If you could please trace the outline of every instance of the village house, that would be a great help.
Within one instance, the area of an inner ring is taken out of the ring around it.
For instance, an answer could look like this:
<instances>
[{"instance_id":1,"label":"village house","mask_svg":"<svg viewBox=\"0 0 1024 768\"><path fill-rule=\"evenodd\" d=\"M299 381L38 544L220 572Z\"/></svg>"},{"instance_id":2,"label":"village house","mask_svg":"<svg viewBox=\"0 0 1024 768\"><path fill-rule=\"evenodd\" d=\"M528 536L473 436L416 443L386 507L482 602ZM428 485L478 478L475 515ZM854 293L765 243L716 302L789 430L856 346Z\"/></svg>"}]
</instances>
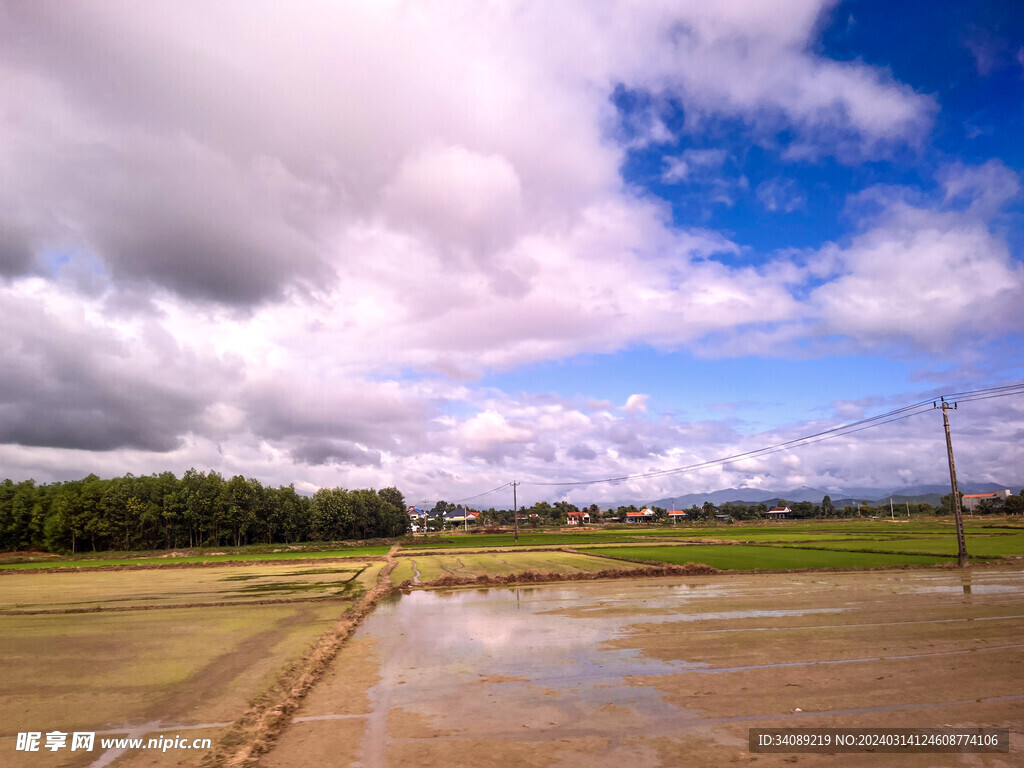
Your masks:
<instances>
[{"instance_id":1,"label":"village house","mask_svg":"<svg viewBox=\"0 0 1024 768\"><path fill-rule=\"evenodd\" d=\"M767 513L768 519L788 519L793 510L790 507L786 506L785 507L777 506L768 510Z\"/></svg>"},{"instance_id":2,"label":"village house","mask_svg":"<svg viewBox=\"0 0 1024 768\"><path fill-rule=\"evenodd\" d=\"M983 501L989 501L1004 500L1011 495L1010 490L1004 489L993 493L971 494L965 494L962 498L962 505L964 510L971 511L975 510Z\"/></svg>"},{"instance_id":3,"label":"village house","mask_svg":"<svg viewBox=\"0 0 1024 768\"><path fill-rule=\"evenodd\" d=\"M626 523L646 523L653 522L655 518L655 513L649 508L645 508L638 512L626 512Z\"/></svg>"},{"instance_id":4,"label":"village house","mask_svg":"<svg viewBox=\"0 0 1024 768\"><path fill-rule=\"evenodd\" d=\"M477 522L481 512L466 510L458 507L458 509L447 512L445 516L445 522L454 525L466 525Z\"/></svg>"},{"instance_id":5,"label":"village house","mask_svg":"<svg viewBox=\"0 0 1024 768\"><path fill-rule=\"evenodd\" d=\"M667 512L668 519L672 521L674 525L678 521L684 520L687 516L687 512L682 510L671 510Z\"/></svg>"},{"instance_id":6,"label":"village house","mask_svg":"<svg viewBox=\"0 0 1024 768\"><path fill-rule=\"evenodd\" d=\"M407 511L409 515L411 523L411 527L414 532L417 532L426 528L426 518L428 517L428 513L414 506L408 506Z\"/></svg>"},{"instance_id":7,"label":"village house","mask_svg":"<svg viewBox=\"0 0 1024 768\"><path fill-rule=\"evenodd\" d=\"M586 525L591 522L591 518L588 512L569 512L567 515L567 525Z\"/></svg>"}]
</instances>

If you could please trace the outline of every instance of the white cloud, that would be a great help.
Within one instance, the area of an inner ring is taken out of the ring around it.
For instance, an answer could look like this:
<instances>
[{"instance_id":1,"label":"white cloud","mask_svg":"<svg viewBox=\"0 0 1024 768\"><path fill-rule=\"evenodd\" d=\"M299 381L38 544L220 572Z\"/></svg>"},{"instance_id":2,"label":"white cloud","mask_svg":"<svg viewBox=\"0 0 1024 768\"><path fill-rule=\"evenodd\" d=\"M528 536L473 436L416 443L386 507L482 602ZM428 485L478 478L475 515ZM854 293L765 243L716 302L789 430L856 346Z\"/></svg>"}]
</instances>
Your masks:
<instances>
[{"instance_id":1,"label":"white cloud","mask_svg":"<svg viewBox=\"0 0 1024 768\"><path fill-rule=\"evenodd\" d=\"M810 304L825 333L845 335L867 345L907 340L927 350L946 350L967 340L992 338L1000 334L1024 329L1017 305L1024 283L1024 267L1012 257L1005 239L991 230L990 221L999 205L1017 193L1019 185L1016 175L997 162L974 168L955 166L941 171L946 195L943 204L928 207L906 203L899 194L878 197L884 208L848 246L824 248L825 260L836 267L837 276L811 292Z\"/></svg>"},{"instance_id":2,"label":"white cloud","mask_svg":"<svg viewBox=\"0 0 1024 768\"><path fill-rule=\"evenodd\" d=\"M689 149L677 156L668 156L664 158L665 168L661 178L664 183L670 184L695 181L712 181L719 178L718 172L726 161L728 156L726 151L722 149Z\"/></svg>"},{"instance_id":3,"label":"white cloud","mask_svg":"<svg viewBox=\"0 0 1024 768\"><path fill-rule=\"evenodd\" d=\"M765 209L771 212L777 212L790 213L806 207L806 195L792 179L774 178L760 183L756 190L756 197Z\"/></svg>"},{"instance_id":4,"label":"white cloud","mask_svg":"<svg viewBox=\"0 0 1024 768\"><path fill-rule=\"evenodd\" d=\"M512 164L504 157L497 155L484 155L456 146L428 149L404 160L394 180L384 191L387 210L392 211L400 227L407 222L435 239L445 247L464 245L480 253L508 244L515 234L521 213L521 194L519 178Z\"/></svg>"},{"instance_id":5,"label":"white cloud","mask_svg":"<svg viewBox=\"0 0 1024 768\"><path fill-rule=\"evenodd\" d=\"M628 397L623 409L628 414L647 413L647 403L650 396L645 394L632 394Z\"/></svg>"},{"instance_id":6,"label":"white cloud","mask_svg":"<svg viewBox=\"0 0 1024 768\"><path fill-rule=\"evenodd\" d=\"M0 39L0 294L10 348L0 379L3 466L46 479L92 470L113 474L208 466L305 486L408 483L411 493L478 487L484 465L515 455L527 473L598 474L612 475L689 460L677 447L701 441L711 452L741 445L726 426L645 420L646 395L632 395L625 406L546 404L476 393L467 382L487 371L644 344L673 349L732 334L758 352L817 323L825 331L933 345L953 335L1017 327L1006 302L1021 276L982 219L1017 189L1004 167L951 170L945 180L951 210L896 208L851 243L829 249L837 271L794 266L786 257L758 267L744 263L742 248L721 233L677 226L667 205L625 185L620 174L627 147L675 141L658 109L670 100L682 105L690 132L709 120L738 120L754 133L790 129L806 152L874 157L921 140L935 103L864 63L827 61L812 50L820 19L832 4L815 0L788 3L786 13L759 2L549 3L310 3L301 12L268 2L148 4L116 1L7 4ZM712 199L729 205L745 179L714 187L730 157L717 148L683 150L666 161L665 181L708 183ZM620 88L649 94L652 103L626 138L610 96ZM963 295L940 297L937 264L956 277ZM866 298L865 282L887 280L883 295ZM911 297L897 290L904 278L928 290ZM979 301L996 313L985 319L970 310ZM829 281L807 295L809 275ZM51 276L48 262L67 259ZM969 211L953 209L968 194Z\"/></svg>"},{"instance_id":7,"label":"white cloud","mask_svg":"<svg viewBox=\"0 0 1024 768\"><path fill-rule=\"evenodd\" d=\"M1020 191L1020 179L1016 173L997 160L991 160L980 166L971 166L958 163L950 165L942 169L939 175L939 180L945 192L945 202L949 204L963 203L967 205L967 212L983 218L988 218L994 215L1005 203L1018 195Z\"/></svg>"}]
</instances>

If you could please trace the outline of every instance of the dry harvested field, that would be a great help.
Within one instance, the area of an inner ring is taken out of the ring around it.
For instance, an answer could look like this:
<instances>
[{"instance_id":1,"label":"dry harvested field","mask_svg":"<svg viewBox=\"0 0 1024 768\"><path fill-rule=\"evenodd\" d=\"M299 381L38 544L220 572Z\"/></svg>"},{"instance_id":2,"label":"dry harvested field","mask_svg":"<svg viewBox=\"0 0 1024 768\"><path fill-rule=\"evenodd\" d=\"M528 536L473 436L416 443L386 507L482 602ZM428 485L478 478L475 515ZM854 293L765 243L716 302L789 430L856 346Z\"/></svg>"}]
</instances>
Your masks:
<instances>
[{"instance_id":1,"label":"dry harvested field","mask_svg":"<svg viewBox=\"0 0 1024 768\"><path fill-rule=\"evenodd\" d=\"M376 582L382 561L317 565L273 563L258 566L40 574L29 572L5 575L0 582L0 655L5 665L0 697L0 762L5 767L87 766L100 757L99 752L16 752L15 734L25 731L94 731L105 734L161 734L217 738L244 712L250 700L269 687L287 664L298 657ZM197 765L203 753L169 753L162 755L139 751L122 755L113 765Z\"/></svg>"},{"instance_id":2,"label":"dry harvested field","mask_svg":"<svg viewBox=\"0 0 1024 768\"><path fill-rule=\"evenodd\" d=\"M382 604L360 627L260 765L276 768L307 766L518 766L834 765L853 766L1007 766L1024 764L1024 687L1024 572L1014 567L931 570L780 574L722 574L696 577L569 583L516 588L413 591ZM1013 728L1011 751L1008 755L753 755L747 752L747 730L756 726L917 727L982 725Z\"/></svg>"}]
</instances>

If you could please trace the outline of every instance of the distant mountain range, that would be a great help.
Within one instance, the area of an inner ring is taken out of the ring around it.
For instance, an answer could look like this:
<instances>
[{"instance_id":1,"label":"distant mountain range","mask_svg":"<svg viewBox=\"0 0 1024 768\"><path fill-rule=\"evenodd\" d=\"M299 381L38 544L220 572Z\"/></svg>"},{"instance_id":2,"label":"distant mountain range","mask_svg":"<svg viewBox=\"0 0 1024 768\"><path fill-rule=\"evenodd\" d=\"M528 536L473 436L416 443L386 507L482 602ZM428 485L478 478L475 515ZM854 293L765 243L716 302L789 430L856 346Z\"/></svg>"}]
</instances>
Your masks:
<instances>
[{"instance_id":1,"label":"distant mountain range","mask_svg":"<svg viewBox=\"0 0 1024 768\"><path fill-rule=\"evenodd\" d=\"M820 504L825 495L829 495L834 505L840 507L848 504L888 502L890 498L896 503L911 502L915 503L926 502L938 506L942 495L949 493L949 484L913 485L896 489L854 487L835 490L826 490L805 486L783 491L748 488L732 488L702 493L693 493L650 501L649 505L672 509L686 509L694 505L701 506L706 500L717 506L727 502L741 502L750 504L775 502L779 500L790 502L806 501ZM1023 483L1009 484L961 482L958 487L963 494L988 493L1007 488L1016 493L1020 491Z\"/></svg>"}]
</instances>

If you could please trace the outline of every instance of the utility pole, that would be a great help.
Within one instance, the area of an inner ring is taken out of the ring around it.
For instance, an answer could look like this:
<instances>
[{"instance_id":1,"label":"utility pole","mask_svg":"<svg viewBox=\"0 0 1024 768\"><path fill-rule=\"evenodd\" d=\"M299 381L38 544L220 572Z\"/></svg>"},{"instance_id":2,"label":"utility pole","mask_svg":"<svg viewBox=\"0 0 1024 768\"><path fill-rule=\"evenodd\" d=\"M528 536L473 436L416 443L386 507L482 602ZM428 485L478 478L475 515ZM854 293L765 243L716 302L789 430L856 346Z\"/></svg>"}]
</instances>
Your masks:
<instances>
[{"instance_id":1,"label":"utility pole","mask_svg":"<svg viewBox=\"0 0 1024 768\"><path fill-rule=\"evenodd\" d=\"M519 483L514 481L512 482L514 501L513 507L514 529L514 539L517 544L518 542L518 513L516 489Z\"/></svg>"},{"instance_id":2,"label":"utility pole","mask_svg":"<svg viewBox=\"0 0 1024 768\"><path fill-rule=\"evenodd\" d=\"M895 520L893 503L892 498L891 496L890 498L891 518L893 520Z\"/></svg>"},{"instance_id":3,"label":"utility pole","mask_svg":"<svg viewBox=\"0 0 1024 768\"><path fill-rule=\"evenodd\" d=\"M941 404L948 457L952 497L952 502L955 518L958 543L958 565L965 568L968 562L963 525L961 501L957 483L954 458L948 415L949 405L942 397ZM953 409L956 409L956 402Z\"/></svg>"}]
</instances>

